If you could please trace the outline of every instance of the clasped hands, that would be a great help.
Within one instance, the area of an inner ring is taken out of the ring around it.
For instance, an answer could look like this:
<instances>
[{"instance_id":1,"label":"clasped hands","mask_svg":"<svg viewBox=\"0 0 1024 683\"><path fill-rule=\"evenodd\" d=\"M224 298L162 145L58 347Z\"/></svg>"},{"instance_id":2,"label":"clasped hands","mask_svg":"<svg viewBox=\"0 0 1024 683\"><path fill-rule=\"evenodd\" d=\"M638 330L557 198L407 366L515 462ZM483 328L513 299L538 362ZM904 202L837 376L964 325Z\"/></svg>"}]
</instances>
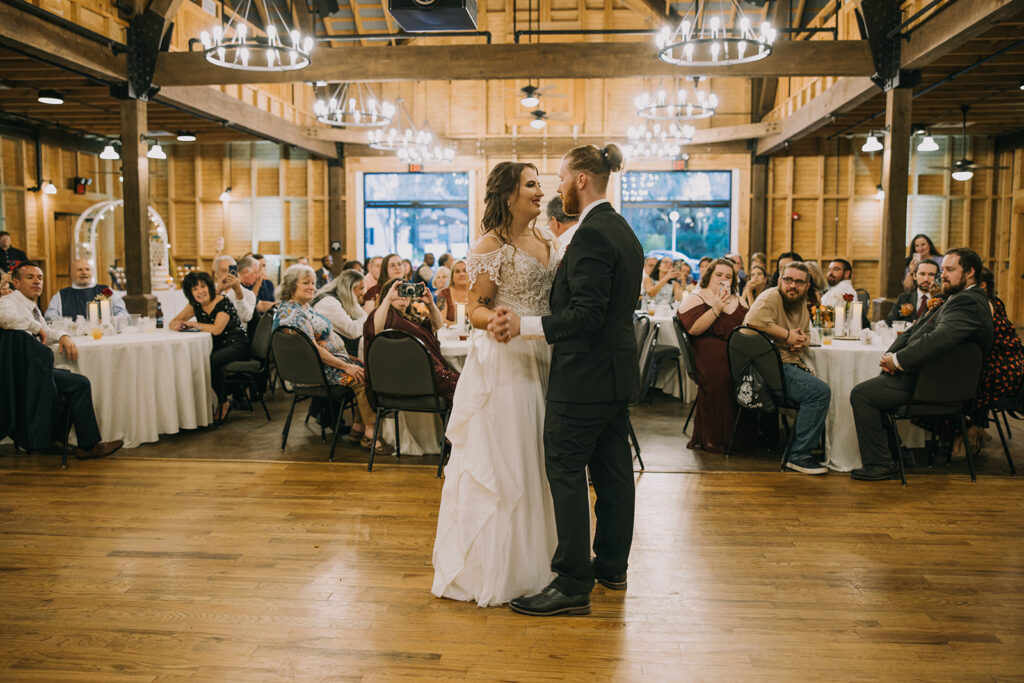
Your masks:
<instances>
[{"instance_id":1,"label":"clasped hands","mask_svg":"<svg viewBox=\"0 0 1024 683\"><path fill-rule=\"evenodd\" d=\"M507 343L520 334L520 326L521 320L519 316L510 309L504 306L498 306L491 315L487 328L497 341L503 343Z\"/></svg>"},{"instance_id":2,"label":"clasped hands","mask_svg":"<svg viewBox=\"0 0 1024 683\"><path fill-rule=\"evenodd\" d=\"M897 374L900 370L893 359L893 354L887 353L881 357L879 364L883 371L891 375Z\"/></svg>"}]
</instances>

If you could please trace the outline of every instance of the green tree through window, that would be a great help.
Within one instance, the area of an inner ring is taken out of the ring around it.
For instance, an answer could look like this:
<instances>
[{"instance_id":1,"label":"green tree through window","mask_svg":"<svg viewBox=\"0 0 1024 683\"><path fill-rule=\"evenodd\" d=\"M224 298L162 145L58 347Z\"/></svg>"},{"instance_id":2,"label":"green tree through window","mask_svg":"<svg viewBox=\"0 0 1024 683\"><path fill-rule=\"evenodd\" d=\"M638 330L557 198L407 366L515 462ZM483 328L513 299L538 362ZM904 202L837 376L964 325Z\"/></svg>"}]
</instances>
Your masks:
<instances>
[{"instance_id":1,"label":"green tree through window","mask_svg":"<svg viewBox=\"0 0 1024 683\"><path fill-rule=\"evenodd\" d=\"M418 265L427 251L437 256L447 251L458 257L465 256L469 246L468 174L464 173L365 173L364 178L364 256L382 256L388 253L396 253Z\"/></svg>"}]
</instances>

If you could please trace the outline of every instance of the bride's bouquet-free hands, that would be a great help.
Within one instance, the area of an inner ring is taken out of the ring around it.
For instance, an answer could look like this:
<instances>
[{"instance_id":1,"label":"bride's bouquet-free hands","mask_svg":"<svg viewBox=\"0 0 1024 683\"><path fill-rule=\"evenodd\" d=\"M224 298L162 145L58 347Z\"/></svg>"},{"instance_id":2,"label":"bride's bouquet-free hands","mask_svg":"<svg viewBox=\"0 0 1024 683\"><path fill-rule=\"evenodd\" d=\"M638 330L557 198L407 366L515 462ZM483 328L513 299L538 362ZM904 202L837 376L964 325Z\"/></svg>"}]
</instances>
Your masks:
<instances>
[{"instance_id":1,"label":"bride's bouquet-free hands","mask_svg":"<svg viewBox=\"0 0 1024 683\"><path fill-rule=\"evenodd\" d=\"M510 309L504 306L499 306L494 311L488 323L488 330L498 342L507 343L514 337L519 335L520 331L520 317Z\"/></svg>"}]
</instances>

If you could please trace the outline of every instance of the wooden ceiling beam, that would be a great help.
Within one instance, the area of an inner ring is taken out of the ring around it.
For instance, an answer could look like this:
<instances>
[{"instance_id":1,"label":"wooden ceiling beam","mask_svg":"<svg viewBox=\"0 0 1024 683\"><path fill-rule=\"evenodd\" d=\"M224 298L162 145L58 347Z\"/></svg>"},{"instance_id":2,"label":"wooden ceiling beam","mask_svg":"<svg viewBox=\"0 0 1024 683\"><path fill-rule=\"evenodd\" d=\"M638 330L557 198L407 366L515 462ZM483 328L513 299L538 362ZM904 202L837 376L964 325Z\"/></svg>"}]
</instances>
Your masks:
<instances>
[{"instance_id":1,"label":"wooden ceiling beam","mask_svg":"<svg viewBox=\"0 0 1024 683\"><path fill-rule=\"evenodd\" d=\"M383 46L322 48L313 53L313 64L299 71L261 72L227 69L210 64L201 53L177 52L160 54L153 81L161 85L213 85L325 81L329 82L438 81L537 78L609 78L706 76L714 78L731 77L808 76L868 76L874 71L866 41L784 41L776 43L771 57L756 62L720 67L680 67L660 61L652 42L645 42L567 43Z\"/></svg>"},{"instance_id":2,"label":"wooden ceiling beam","mask_svg":"<svg viewBox=\"0 0 1024 683\"><path fill-rule=\"evenodd\" d=\"M911 34L901 53L901 67L906 68L920 68L957 49L999 23L1024 11L1024 0L970 0L949 5L941 12L924 23ZM760 139L757 149L759 155L772 154L782 149L787 143L805 136L829 124L838 115L864 103L881 92L869 78L851 78L845 76L783 121L781 131L776 135Z\"/></svg>"}]
</instances>

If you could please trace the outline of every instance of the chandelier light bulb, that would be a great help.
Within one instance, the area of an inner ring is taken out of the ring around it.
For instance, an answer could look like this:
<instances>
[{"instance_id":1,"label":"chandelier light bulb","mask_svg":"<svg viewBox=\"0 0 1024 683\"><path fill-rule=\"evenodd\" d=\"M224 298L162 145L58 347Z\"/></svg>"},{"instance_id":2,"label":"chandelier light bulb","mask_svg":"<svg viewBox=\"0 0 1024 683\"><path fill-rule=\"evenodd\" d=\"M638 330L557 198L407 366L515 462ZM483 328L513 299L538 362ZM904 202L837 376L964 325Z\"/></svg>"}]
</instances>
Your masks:
<instances>
[{"instance_id":1,"label":"chandelier light bulb","mask_svg":"<svg viewBox=\"0 0 1024 683\"><path fill-rule=\"evenodd\" d=\"M110 160L116 160L120 159L119 155L112 145L107 144L99 155L101 159Z\"/></svg>"},{"instance_id":2,"label":"chandelier light bulb","mask_svg":"<svg viewBox=\"0 0 1024 683\"><path fill-rule=\"evenodd\" d=\"M917 152L934 152L939 150L939 146L931 135L926 135L917 147Z\"/></svg>"},{"instance_id":3,"label":"chandelier light bulb","mask_svg":"<svg viewBox=\"0 0 1024 683\"><path fill-rule=\"evenodd\" d=\"M278 42L278 34L277 27L272 24L266 27L266 32L268 40L272 43Z\"/></svg>"}]
</instances>

